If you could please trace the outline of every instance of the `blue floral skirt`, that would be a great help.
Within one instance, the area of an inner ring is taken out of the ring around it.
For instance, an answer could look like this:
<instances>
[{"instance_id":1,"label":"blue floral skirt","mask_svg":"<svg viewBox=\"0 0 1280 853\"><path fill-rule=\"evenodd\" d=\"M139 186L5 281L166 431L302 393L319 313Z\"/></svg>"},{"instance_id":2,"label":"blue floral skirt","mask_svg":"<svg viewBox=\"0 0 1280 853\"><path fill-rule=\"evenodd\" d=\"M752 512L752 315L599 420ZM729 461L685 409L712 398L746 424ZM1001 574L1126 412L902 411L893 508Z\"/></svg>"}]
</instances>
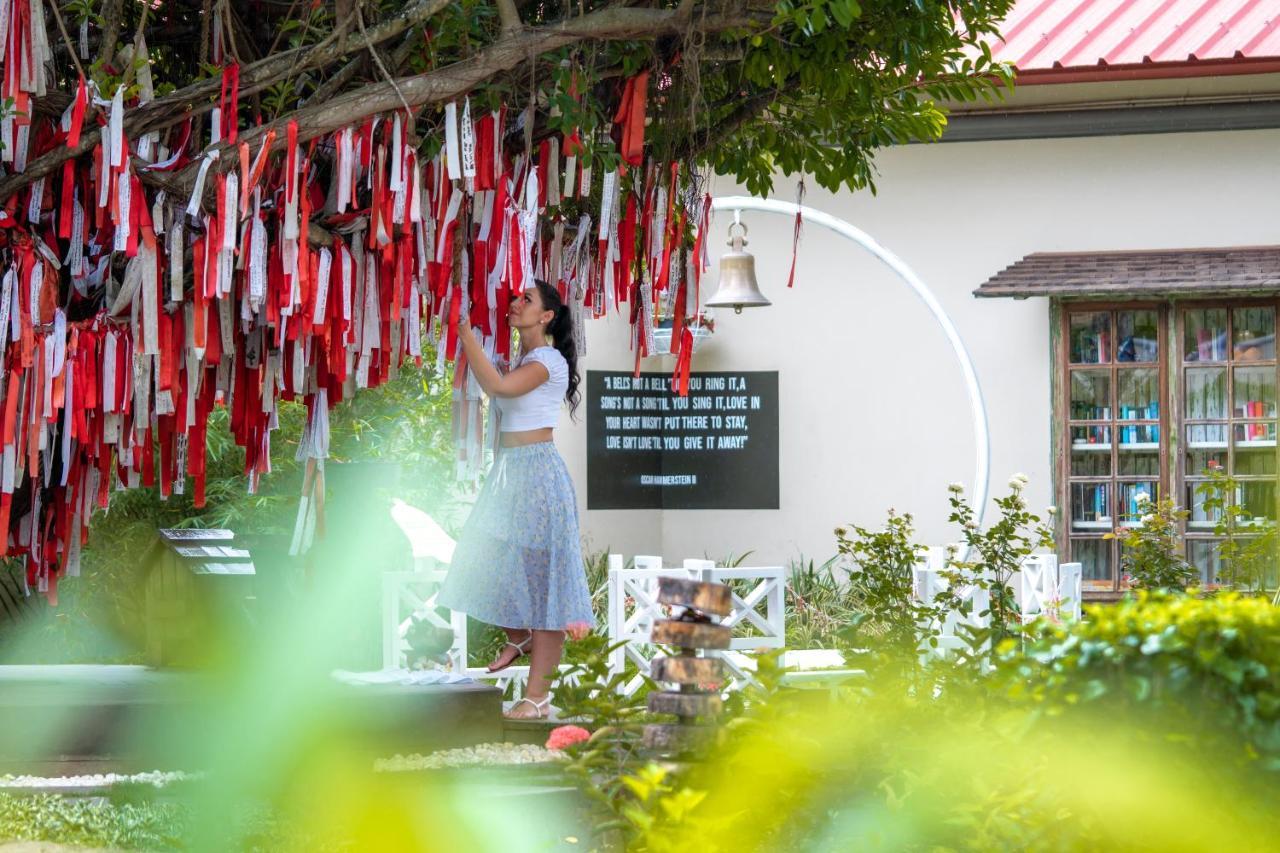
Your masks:
<instances>
[{"instance_id":1,"label":"blue floral skirt","mask_svg":"<svg viewBox=\"0 0 1280 853\"><path fill-rule=\"evenodd\" d=\"M581 549L576 502L571 478L563 460L550 441L518 447L501 448L463 530L437 602L488 624L517 629L562 630L574 622L594 623Z\"/></svg>"}]
</instances>

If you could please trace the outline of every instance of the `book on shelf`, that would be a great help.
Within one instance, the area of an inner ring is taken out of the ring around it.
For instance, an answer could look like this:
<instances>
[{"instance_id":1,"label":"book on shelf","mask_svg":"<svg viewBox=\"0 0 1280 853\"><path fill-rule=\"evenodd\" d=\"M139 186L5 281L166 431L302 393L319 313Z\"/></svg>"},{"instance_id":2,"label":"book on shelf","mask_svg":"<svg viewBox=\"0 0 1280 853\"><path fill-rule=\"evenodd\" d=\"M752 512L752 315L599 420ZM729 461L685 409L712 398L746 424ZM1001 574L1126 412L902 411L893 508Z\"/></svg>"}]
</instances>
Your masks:
<instances>
[{"instance_id":1,"label":"book on shelf","mask_svg":"<svg viewBox=\"0 0 1280 853\"><path fill-rule=\"evenodd\" d=\"M1266 417L1266 410L1265 405L1262 401L1250 400L1245 405L1245 417L1260 419ZM1246 425L1245 435L1249 440L1266 439L1268 435L1267 424L1252 423Z\"/></svg>"}]
</instances>

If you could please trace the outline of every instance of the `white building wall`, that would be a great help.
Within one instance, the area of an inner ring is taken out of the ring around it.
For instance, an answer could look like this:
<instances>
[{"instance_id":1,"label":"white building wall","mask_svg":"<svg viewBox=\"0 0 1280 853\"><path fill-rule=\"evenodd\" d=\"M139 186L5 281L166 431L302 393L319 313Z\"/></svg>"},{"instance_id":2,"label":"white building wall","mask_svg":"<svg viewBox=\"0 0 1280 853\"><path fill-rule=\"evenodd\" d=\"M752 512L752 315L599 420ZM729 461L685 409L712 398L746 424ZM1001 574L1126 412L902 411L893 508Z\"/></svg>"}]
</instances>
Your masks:
<instances>
[{"instance_id":1,"label":"white building wall","mask_svg":"<svg viewBox=\"0 0 1280 853\"><path fill-rule=\"evenodd\" d=\"M751 564L772 564L803 555L821 560L835 553L835 525L880 526L889 507L914 514L922 542L936 545L957 538L946 522L948 482L973 483L974 438L961 377L945 339L925 308L893 274L862 249L814 225L804 230L794 291L784 288L790 259L791 222L776 214L744 213L761 287L774 306L735 314L720 310L714 339L695 356L694 370L775 370L779 372L781 509L774 511L586 511L586 422L563 419L557 440L577 485L584 531L592 548L632 554L659 553L671 560L752 552ZM971 292L992 274L1032 252L1170 248L1270 244L1280 242L1280 130L903 146L879 154L878 193L829 193L810 183L806 202L864 229L917 272L953 319L975 363L987 401L992 445L992 491L1001 494L1010 473L1027 473L1032 507L1051 503L1050 382L1047 299L979 300ZM588 325L588 353L580 369L629 370L633 362L623 318L611 317ZM722 249L729 215L719 214L712 224L713 265ZM780 177L774 195L794 201L795 183ZM723 178L713 188L717 195L746 194ZM671 358L648 360L646 369L670 370ZM713 292L717 273L713 267L704 299Z\"/></svg>"}]
</instances>

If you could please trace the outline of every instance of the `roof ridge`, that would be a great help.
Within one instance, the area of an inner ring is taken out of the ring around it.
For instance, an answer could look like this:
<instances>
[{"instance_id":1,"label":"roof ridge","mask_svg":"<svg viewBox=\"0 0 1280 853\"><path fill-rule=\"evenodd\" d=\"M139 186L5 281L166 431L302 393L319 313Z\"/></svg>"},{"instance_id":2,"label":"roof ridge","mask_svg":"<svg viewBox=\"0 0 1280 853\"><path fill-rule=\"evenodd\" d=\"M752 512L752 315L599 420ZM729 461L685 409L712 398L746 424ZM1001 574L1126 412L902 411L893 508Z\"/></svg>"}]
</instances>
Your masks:
<instances>
[{"instance_id":1,"label":"roof ridge","mask_svg":"<svg viewBox=\"0 0 1280 853\"><path fill-rule=\"evenodd\" d=\"M1065 251L1045 251L1029 253L1025 258L1040 257L1122 256L1140 256L1164 254L1217 253L1259 251L1280 251L1280 244L1261 245L1223 246L1212 246L1185 248L1119 249Z\"/></svg>"}]
</instances>

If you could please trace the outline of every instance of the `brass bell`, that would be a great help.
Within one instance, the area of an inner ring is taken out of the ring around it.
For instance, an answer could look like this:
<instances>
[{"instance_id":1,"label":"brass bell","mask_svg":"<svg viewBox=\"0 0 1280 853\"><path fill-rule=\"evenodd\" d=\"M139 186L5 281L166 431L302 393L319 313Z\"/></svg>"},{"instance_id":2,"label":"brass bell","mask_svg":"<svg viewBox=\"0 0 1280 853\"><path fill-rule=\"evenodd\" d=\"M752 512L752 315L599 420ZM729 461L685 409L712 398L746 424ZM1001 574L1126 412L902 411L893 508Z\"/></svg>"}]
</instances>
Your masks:
<instances>
[{"instance_id":1,"label":"brass bell","mask_svg":"<svg viewBox=\"0 0 1280 853\"><path fill-rule=\"evenodd\" d=\"M718 289L712 298L704 304L708 307L732 307L737 314L745 307L767 307L772 303L760 292L755 273L754 256L743 249L747 227L735 218L729 228L730 238L729 243L730 251L722 255L720 262L720 279ZM734 225L741 227L743 234L733 235Z\"/></svg>"}]
</instances>

